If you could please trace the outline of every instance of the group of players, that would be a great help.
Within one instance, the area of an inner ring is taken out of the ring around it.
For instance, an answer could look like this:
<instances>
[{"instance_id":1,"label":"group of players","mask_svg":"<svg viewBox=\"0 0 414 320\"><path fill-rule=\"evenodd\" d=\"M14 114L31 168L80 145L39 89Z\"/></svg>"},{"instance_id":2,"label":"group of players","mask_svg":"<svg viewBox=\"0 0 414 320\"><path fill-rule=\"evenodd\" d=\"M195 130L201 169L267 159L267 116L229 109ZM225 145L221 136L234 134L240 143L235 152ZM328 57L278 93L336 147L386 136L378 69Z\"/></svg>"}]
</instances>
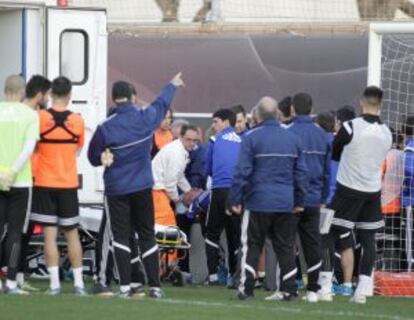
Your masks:
<instances>
[{"instance_id":1,"label":"group of players","mask_svg":"<svg viewBox=\"0 0 414 320\"><path fill-rule=\"evenodd\" d=\"M207 215L203 224L210 285L218 284L219 276L220 235L225 228L227 237L229 268L238 299L244 300L253 297L259 261L266 237L271 240L280 266L280 289L266 299L289 301L297 296L296 234L298 234L306 261L308 281L305 298L308 302L332 301L332 264L335 247L350 249L355 228L363 251L360 264L359 281L351 301L365 303L375 259L375 233L384 227L381 211L382 165L392 144L391 132L380 120L382 90L376 87L366 87L361 98L362 116L344 122L335 136L321 128L327 123L321 115L318 126L312 117L312 98L306 93L297 94L279 110L277 101L269 97L263 97L251 111L253 121L251 129L245 126L246 112L241 108L217 110L212 117L213 133L204 151L198 127L183 123L173 136L168 127L172 114L170 107L177 89L184 84L179 73L162 91L159 97L148 106L141 108L136 105L136 93L132 85L121 80L112 86L113 107L105 121L98 126L88 147L88 159L93 166L104 166L105 208L98 277L102 292L108 293L106 271L111 255L119 277L119 297L144 296L143 282L148 282L150 298L161 298L164 294L160 287L159 267L159 252L154 233L154 225L189 225L180 213L189 210L203 189L209 190ZM51 81L36 75L26 85L20 76L10 76L5 82L5 102L0 103L0 129L2 134L0 148L0 232L3 264L7 266L7 278L3 291L10 294L26 294L21 269L34 223L42 225L45 238L44 250L50 278L49 295L60 295L59 268L59 255L56 241L59 229L63 230L68 243L68 253L74 276L74 294L86 295L82 275L82 252L77 227L79 223L78 180L76 161L84 142L84 123L81 116L67 110L71 96L71 82L63 76ZM323 242L319 229L320 211L327 206L336 212L330 229ZM336 179L331 174L333 161L339 162ZM50 108L45 109L50 91L52 99ZM331 179L337 180L332 191ZM144 265L144 272L138 268L138 264Z\"/></svg>"}]
</instances>

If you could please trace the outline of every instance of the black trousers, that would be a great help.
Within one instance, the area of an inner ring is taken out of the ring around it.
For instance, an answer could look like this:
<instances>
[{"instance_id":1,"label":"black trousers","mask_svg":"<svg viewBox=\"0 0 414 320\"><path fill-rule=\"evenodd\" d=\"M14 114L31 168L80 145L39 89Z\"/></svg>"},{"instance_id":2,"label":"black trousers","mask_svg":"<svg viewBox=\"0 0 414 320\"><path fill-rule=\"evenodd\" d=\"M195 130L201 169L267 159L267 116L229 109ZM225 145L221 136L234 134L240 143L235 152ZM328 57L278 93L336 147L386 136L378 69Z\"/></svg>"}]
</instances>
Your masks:
<instances>
[{"instance_id":1,"label":"black trousers","mask_svg":"<svg viewBox=\"0 0 414 320\"><path fill-rule=\"evenodd\" d=\"M29 221L28 227L26 232L22 235L21 246L21 250L20 261L18 269L18 272L25 273L28 269L28 263L27 258L29 254L29 243L34 231L35 223L31 221Z\"/></svg>"},{"instance_id":2,"label":"black trousers","mask_svg":"<svg viewBox=\"0 0 414 320\"><path fill-rule=\"evenodd\" d=\"M126 195L106 196L106 209L110 223L112 236L112 242L114 249L116 265L119 273L120 281L121 286L130 285L131 281L131 258L132 254L131 245L131 233L138 233L140 251L150 287L160 287L159 268L159 253L158 246L155 239L154 226L154 214L152 194L152 189L146 189L141 191Z\"/></svg>"},{"instance_id":3,"label":"black trousers","mask_svg":"<svg viewBox=\"0 0 414 320\"><path fill-rule=\"evenodd\" d=\"M191 243L191 227L193 224L193 220L189 219L185 214L178 214L176 215L177 225L181 231L185 233L189 242ZM189 255L187 254L184 258L179 261L179 264L180 270L186 272L190 272L189 259Z\"/></svg>"},{"instance_id":4,"label":"black trousers","mask_svg":"<svg viewBox=\"0 0 414 320\"><path fill-rule=\"evenodd\" d=\"M297 223L297 230L301 243L307 267L308 283L307 290L317 292L320 288L318 281L320 270L322 266L322 250L321 237L319 229L320 217L320 207L305 207L305 211L299 215L295 215Z\"/></svg>"},{"instance_id":5,"label":"black trousers","mask_svg":"<svg viewBox=\"0 0 414 320\"><path fill-rule=\"evenodd\" d=\"M208 269L209 275L217 273L217 269L219 264L220 244L220 237L223 230L224 229L226 233L228 252L229 270L231 275L233 276L237 273L238 255L240 244L241 220L240 216L230 216L226 215L226 203L229 189L227 188L212 189L212 196L208 214L206 220L206 234L205 238Z\"/></svg>"},{"instance_id":6,"label":"black trousers","mask_svg":"<svg viewBox=\"0 0 414 320\"><path fill-rule=\"evenodd\" d=\"M248 295L252 295L255 283L256 268L267 236L272 242L274 251L278 259L281 271L280 276L280 290L292 294L297 292L296 278L297 270L295 262L295 250L294 250L296 230L296 222L293 213L273 213L253 212L245 211L242 222L241 240L242 244L241 276L239 290Z\"/></svg>"},{"instance_id":7,"label":"black trousers","mask_svg":"<svg viewBox=\"0 0 414 320\"><path fill-rule=\"evenodd\" d=\"M109 286L114 278L114 255L112 243L110 227L109 222L107 218L107 214L104 209L101 221L100 230L99 229L98 237L95 248L95 268L94 272L96 280L98 283L104 286Z\"/></svg>"},{"instance_id":8,"label":"black trousers","mask_svg":"<svg viewBox=\"0 0 414 320\"><path fill-rule=\"evenodd\" d=\"M25 224L28 222L29 210L30 208L31 188L13 188L7 192L0 191L0 256L3 261L1 261L0 265L6 265L8 268L7 278L10 280L15 280L20 263L22 234L24 233Z\"/></svg>"}]
</instances>

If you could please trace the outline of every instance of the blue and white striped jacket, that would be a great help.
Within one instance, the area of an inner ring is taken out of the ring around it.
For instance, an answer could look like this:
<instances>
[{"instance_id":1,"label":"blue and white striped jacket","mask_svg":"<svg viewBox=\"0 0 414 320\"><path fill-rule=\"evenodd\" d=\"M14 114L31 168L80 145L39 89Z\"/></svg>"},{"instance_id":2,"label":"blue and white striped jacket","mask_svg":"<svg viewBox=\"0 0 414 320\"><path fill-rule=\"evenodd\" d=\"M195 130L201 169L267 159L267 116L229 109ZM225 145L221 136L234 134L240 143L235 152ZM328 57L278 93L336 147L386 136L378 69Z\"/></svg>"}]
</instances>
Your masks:
<instances>
[{"instance_id":1,"label":"blue and white striped jacket","mask_svg":"<svg viewBox=\"0 0 414 320\"><path fill-rule=\"evenodd\" d=\"M153 133L157 129L164 118L169 107L173 99L176 89L175 85L169 84L163 90L160 95L151 105L144 109L139 108L129 103L117 105L113 112L96 130L89 145L88 156L90 163L94 166L101 166L101 154L105 149L109 148L114 155L114 161L113 165L105 170L104 174L105 190L105 194L110 195L123 195L147 189L152 187L154 183L152 174L150 150L151 150Z\"/></svg>"},{"instance_id":2,"label":"blue and white striped jacket","mask_svg":"<svg viewBox=\"0 0 414 320\"><path fill-rule=\"evenodd\" d=\"M256 212L285 213L292 212L293 206L303 206L305 193L307 186L307 170L300 142L296 135L281 127L277 120L266 120L258 127L251 130L244 135L241 147L239 161L235 172L229 200L231 205L239 205L244 203L246 209Z\"/></svg>"}]
</instances>

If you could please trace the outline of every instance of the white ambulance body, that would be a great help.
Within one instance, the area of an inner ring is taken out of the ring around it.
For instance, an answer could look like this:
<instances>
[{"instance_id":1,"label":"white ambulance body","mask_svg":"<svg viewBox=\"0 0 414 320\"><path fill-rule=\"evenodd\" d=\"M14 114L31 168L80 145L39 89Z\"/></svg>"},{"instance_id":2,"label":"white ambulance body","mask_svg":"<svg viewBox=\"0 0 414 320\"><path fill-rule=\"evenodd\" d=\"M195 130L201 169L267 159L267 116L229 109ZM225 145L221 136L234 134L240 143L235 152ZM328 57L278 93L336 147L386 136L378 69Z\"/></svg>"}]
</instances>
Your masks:
<instances>
[{"instance_id":1,"label":"white ambulance body","mask_svg":"<svg viewBox=\"0 0 414 320\"><path fill-rule=\"evenodd\" d=\"M102 203L102 169L93 169L86 158L88 144L96 126L106 117L107 77L107 19L105 9L60 7L56 6L56 1L31 2L27 1L13 2L0 0L0 41L2 45L0 51L0 99L3 99L3 88L5 78L11 74L21 74L27 81L33 74L40 74L52 79L60 75L68 77L73 83L71 110L82 114L86 124L86 137L85 146L78 161L81 183L79 195L82 204Z\"/></svg>"}]
</instances>

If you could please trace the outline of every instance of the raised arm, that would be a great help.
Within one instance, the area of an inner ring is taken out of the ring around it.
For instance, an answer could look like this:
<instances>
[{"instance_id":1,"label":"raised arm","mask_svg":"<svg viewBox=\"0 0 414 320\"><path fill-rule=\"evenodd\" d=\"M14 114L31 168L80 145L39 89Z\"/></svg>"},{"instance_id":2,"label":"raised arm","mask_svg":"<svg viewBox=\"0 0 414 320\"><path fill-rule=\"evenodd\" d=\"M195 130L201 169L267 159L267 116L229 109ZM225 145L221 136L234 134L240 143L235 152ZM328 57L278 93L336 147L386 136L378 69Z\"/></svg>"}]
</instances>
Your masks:
<instances>
[{"instance_id":1,"label":"raised arm","mask_svg":"<svg viewBox=\"0 0 414 320\"><path fill-rule=\"evenodd\" d=\"M154 130L159 127L165 116L167 112L170 107L176 92L176 89L185 85L182 79L182 74L178 73L171 81L168 85L165 86L156 100L151 103L149 107L148 107L142 111L144 113L145 119L152 130Z\"/></svg>"}]
</instances>

